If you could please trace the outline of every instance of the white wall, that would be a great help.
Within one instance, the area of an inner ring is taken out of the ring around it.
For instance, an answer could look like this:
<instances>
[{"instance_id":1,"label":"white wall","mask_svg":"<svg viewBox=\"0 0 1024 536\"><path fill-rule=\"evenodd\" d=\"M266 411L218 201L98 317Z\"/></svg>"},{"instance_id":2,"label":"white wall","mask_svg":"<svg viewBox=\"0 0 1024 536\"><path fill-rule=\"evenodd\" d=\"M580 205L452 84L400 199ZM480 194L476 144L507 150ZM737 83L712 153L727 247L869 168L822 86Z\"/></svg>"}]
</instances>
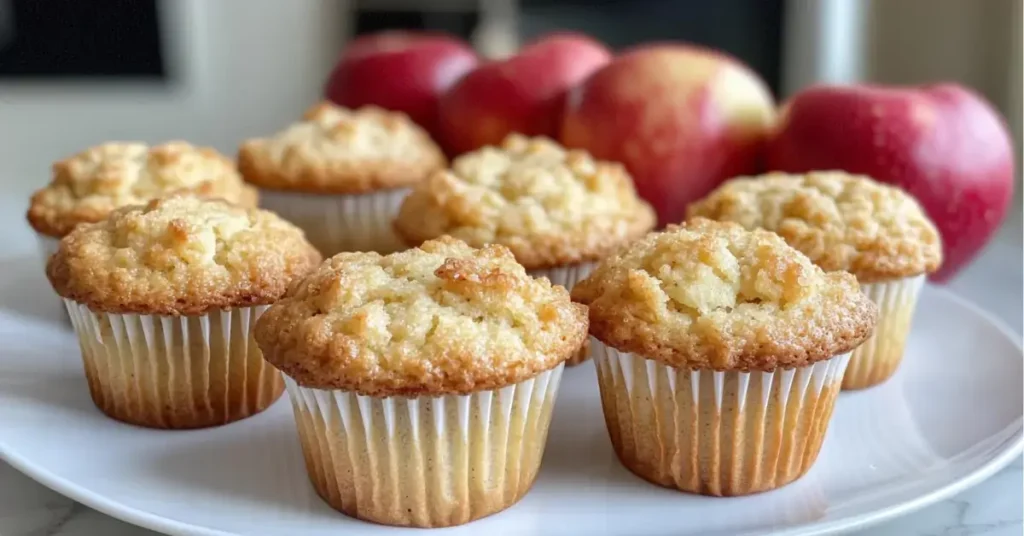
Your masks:
<instances>
[{"instance_id":1,"label":"white wall","mask_svg":"<svg viewBox=\"0 0 1024 536\"><path fill-rule=\"evenodd\" d=\"M942 81L955 81L975 89L993 103L1008 121L1017 148L1017 188L1016 204L1008 224L1019 230L1024 201L1021 179L1021 156L1024 145L1022 127L1022 83L1024 64L1022 57L1022 26L1024 19L1024 0L787 0L787 27L784 73L784 97L806 85L818 81L845 83L863 81L890 84L913 85Z\"/></svg>"},{"instance_id":2,"label":"white wall","mask_svg":"<svg viewBox=\"0 0 1024 536\"><path fill-rule=\"evenodd\" d=\"M1014 69L1020 77L1020 65L1012 65L1013 50L1021 47L1020 42L1013 43L1014 31L1021 26L1020 16L1013 15L1021 0L991 0L975 1L953 0L874 0L867 3L869 14L866 76L870 79L895 83L917 83L936 80L957 80L974 87L1004 109L1009 100L1009 80Z\"/></svg>"},{"instance_id":3,"label":"white wall","mask_svg":"<svg viewBox=\"0 0 1024 536\"><path fill-rule=\"evenodd\" d=\"M1021 82L1024 65L1022 58L1022 0L873 0L866 3L868 17L865 57L865 78L870 81L900 84L917 84L936 81L954 80L973 88L988 98L1001 112L1008 121L1019 148L1024 137L1021 126ZM1021 155L1017 152L1019 170Z\"/></svg>"},{"instance_id":4,"label":"white wall","mask_svg":"<svg viewBox=\"0 0 1024 536\"><path fill-rule=\"evenodd\" d=\"M139 84L93 83L46 83L0 84L0 185L5 196L22 196L49 180L49 163L88 146L114 138L155 142L176 138L213 146L231 155L243 138L273 131L294 119L309 104L319 98L325 77L348 33L345 2L330 0L163 0L161 6L164 11L175 82L168 86Z\"/></svg>"}]
</instances>

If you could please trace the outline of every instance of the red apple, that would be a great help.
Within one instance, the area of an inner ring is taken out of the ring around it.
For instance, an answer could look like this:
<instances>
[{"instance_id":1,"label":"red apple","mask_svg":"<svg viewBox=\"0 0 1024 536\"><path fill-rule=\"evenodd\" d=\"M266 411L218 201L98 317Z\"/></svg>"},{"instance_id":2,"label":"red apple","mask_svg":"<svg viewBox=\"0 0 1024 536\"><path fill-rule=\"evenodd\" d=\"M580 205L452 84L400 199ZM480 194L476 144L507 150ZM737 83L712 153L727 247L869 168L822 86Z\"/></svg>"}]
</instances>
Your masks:
<instances>
[{"instance_id":1,"label":"red apple","mask_svg":"<svg viewBox=\"0 0 1024 536\"><path fill-rule=\"evenodd\" d=\"M569 89L611 60L611 54L606 47L586 36L570 33L557 33L526 45L517 55L507 59L483 64L459 80L441 100L439 112L440 141L450 154L456 155L490 144L497 144L509 133L516 132L527 135L542 135L556 138L559 129L565 95Z\"/></svg>"},{"instance_id":2,"label":"red apple","mask_svg":"<svg viewBox=\"0 0 1024 536\"><path fill-rule=\"evenodd\" d=\"M868 176L900 187L916 197L940 231L944 248L944 265L931 279L946 281L967 264L991 238L1006 214L1011 198L1014 176L1014 159L1011 139L1004 121L983 98L965 88L951 84L907 88L872 86L816 86L795 94L783 108L777 130L767 148L769 168L792 172L820 169L840 169Z\"/></svg>"},{"instance_id":3,"label":"red apple","mask_svg":"<svg viewBox=\"0 0 1024 536\"><path fill-rule=\"evenodd\" d=\"M458 79L478 64L478 56L467 43L448 35L399 31L387 31L357 38L346 47L330 75L325 87L325 97L342 106L356 108L366 105L375 105L388 109L404 112L432 134L436 134L436 112L438 99Z\"/></svg>"},{"instance_id":4,"label":"red apple","mask_svg":"<svg viewBox=\"0 0 1024 536\"><path fill-rule=\"evenodd\" d=\"M684 217L687 204L705 195L727 178L757 171L761 148L775 115L773 99L766 85L754 72L737 60L722 53L686 45L665 43L645 46L628 51L596 73L569 95L561 136L562 142L567 146L586 149L596 157L623 163L634 177L639 194L657 209L660 225L679 222Z\"/></svg>"}]
</instances>

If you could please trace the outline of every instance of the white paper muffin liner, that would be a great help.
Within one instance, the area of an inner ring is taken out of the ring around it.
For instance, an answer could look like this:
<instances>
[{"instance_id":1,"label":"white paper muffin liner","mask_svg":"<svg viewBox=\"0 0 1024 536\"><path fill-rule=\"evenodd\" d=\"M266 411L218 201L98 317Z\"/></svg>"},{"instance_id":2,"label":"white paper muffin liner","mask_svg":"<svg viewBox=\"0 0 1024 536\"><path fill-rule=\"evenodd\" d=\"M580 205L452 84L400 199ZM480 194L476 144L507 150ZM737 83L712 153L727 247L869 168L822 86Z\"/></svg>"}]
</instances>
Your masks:
<instances>
[{"instance_id":1,"label":"white paper muffin liner","mask_svg":"<svg viewBox=\"0 0 1024 536\"><path fill-rule=\"evenodd\" d=\"M605 420L615 452L626 467L639 476L658 485L706 495L725 496L745 495L777 488L802 476L814 463L823 442L850 354L843 354L805 367L767 372L749 372L676 369L656 361L618 351L595 339L593 346Z\"/></svg>"},{"instance_id":2,"label":"white paper muffin liner","mask_svg":"<svg viewBox=\"0 0 1024 536\"><path fill-rule=\"evenodd\" d=\"M549 279L552 284L559 285L571 291L575 284L588 276L598 264L597 262L587 262L544 269L529 270L530 275L536 278L545 277ZM566 361L566 366L574 366L582 363L590 358L590 343L588 339L575 355Z\"/></svg>"},{"instance_id":3,"label":"white paper muffin liner","mask_svg":"<svg viewBox=\"0 0 1024 536\"><path fill-rule=\"evenodd\" d=\"M276 213L303 229L308 239L326 258L345 251L374 251L384 254L407 249L393 231L392 222L409 188L398 188L358 195L297 193L268 190L260 190L260 206Z\"/></svg>"},{"instance_id":4,"label":"white paper muffin liner","mask_svg":"<svg viewBox=\"0 0 1024 536\"><path fill-rule=\"evenodd\" d=\"M892 281L860 285L862 290L879 308L879 316L873 335L854 351L843 381L843 389L849 390L866 388L884 382L894 374L902 360L914 313L920 292L927 276L921 275Z\"/></svg>"},{"instance_id":5,"label":"white paper muffin liner","mask_svg":"<svg viewBox=\"0 0 1024 536\"><path fill-rule=\"evenodd\" d=\"M549 279L552 284L560 285L564 287L568 290L572 290L576 283L585 278L593 271L597 264L595 261L575 264L551 268L531 270L529 271L530 275L536 278L545 277Z\"/></svg>"},{"instance_id":6,"label":"white paper muffin liner","mask_svg":"<svg viewBox=\"0 0 1024 536\"><path fill-rule=\"evenodd\" d=\"M322 390L302 387L286 377L309 477L318 494L331 506L349 516L388 525L430 527L458 525L503 510L518 501L530 489L540 466L563 365L558 366L531 379L502 388L463 395L408 397L374 397L341 390Z\"/></svg>"},{"instance_id":7,"label":"white paper muffin liner","mask_svg":"<svg viewBox=\"0 0 1024 536\"><path fill-rule=\"evenodd\" d=\"M98 313L77 302L65 299L65 304L80 343L85 373L93 400L98 408L114 419L146 427L176 429L207 427L235 421L263 411L283 393L283 381L279 372L263 360L262 355L250 333L255 321L268 306L238 308L190 317Z\"/></svg>"}]
</instances>

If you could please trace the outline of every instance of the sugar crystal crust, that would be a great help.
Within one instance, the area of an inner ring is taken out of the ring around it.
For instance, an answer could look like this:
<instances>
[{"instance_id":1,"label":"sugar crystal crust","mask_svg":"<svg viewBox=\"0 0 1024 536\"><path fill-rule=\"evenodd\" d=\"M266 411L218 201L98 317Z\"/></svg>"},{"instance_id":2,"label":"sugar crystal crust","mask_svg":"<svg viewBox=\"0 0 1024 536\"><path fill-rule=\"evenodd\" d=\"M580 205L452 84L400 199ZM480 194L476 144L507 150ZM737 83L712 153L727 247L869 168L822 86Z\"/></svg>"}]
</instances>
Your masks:
<instances>
[{"instance_id":1,"label":"sugar crystal crust","mask_svg":"<svg viewBox=\"0 0 1024 536\"><path fill-rule=\"evenodd\" d=\"M254 335L268 361L306 387L350 390L380 396L463 393L496 388L525 380L566 360L583 344L588 328L585 307L571 302L566 289L529 276L506 248L494 244L478 250L448 236L406 251L385 256L374 253L342 253L327 260L260 318Z\"/></svg>"},{"instance_id":2,"label":"sugar crystal crust","mask_svg":"<svg viewBox=\"0 0 1024 536\"><path fill-rule=\"evenodd\" d=\"M197 147L185 142L174 141L152 146L141 143L111 142L96 146L54 163L52 181L32 196L27 218L37 232L56 238L64 236L78 224L99 222L118 207L145 203L153 199L176 192L187 192L208 197L221 198L245 206L256 207L257 191L243 182L232 161L211 148Z\"/></svg>"},{"instance_id":3,"label":"sugar crystal crust","mask_svg":"<svg viewBox=\"0 0 1024 536\"><path fill-rule=\"evenodd\" d=\"M762 176L737 178L729 181L705 198L688 207L688 215L738 223L749 229L762 228L775 232L825 270L845 270L855 274L863 284L933 273L942 263L942 247L939 233L915 199L898 188L877 182L867 177L836 171L822 171L799 175L772 173Z\"/></svg>"},{"instance_id":4,"label":"sugar crystal crust","mask_svg":"<svg viewBox=\"0 0 1024 536\"><path fill-rule=\"evenodd\" d=\"M48 263L47 274L57 293L99 312L165 315L201 315L211 310L272 303L283 295L295 277L304 275L321 260L320 254L306 241L301 230L270 212L239 207L220 200L204 200L191 196L174 196L116 210L103 222L81 225L62 240L57 251Z\"/></svg>"},{"instance_id":5,"label":"sugar crystal crust","mask_svg":"<svg viewBox=\"0 0 1024 536\"><path fill-rule=\"evenodd\" d=\"M404 114L370 106L352 110L325 101L308 109L300 121L269 137L249 139L239 148L238 167L248 182L268 189L315 193L354 194L407 186L419 182L432 172L446 166L446 158L427 133Z\"/></svg>"},{"instance_id":6,"label":"sugar crystal crust","mask_svg":"<svg viewBox=\"0 0 1024 536\"><path fill-rule=\"evenodd\" d=\"M774 234L763 230L748 231L734 223L721 223L698 218L660 233L653 233L601 263L591 276L574 286L572 298L590 307L591 334L613 347L682 368L725 370L773 370L779 367L802 366L852 350L871 334L878 309L860 290L854 276L844 272L824 272Z\"/></svg>"},{"instance_id":7,"label":"sugar crystal crust","mask_svg":"<svg viewBox=\"0 0 1024 536\"><path fill-rule=\"evenodd\" d=\"M412 246L447 233L477 247L492 243L502 244L512 250L517 260L530 269L542 268L595 260L651 230L655 222L654 212L649 205L637 196L630 177L622 165L594 159L584 151L566 149L546 138L529 138L513 133L498 147L485 147L455 159L450 170L436 173L415 188L405 201L395 222L397 232Z\"/></svg>"}]
</instances>

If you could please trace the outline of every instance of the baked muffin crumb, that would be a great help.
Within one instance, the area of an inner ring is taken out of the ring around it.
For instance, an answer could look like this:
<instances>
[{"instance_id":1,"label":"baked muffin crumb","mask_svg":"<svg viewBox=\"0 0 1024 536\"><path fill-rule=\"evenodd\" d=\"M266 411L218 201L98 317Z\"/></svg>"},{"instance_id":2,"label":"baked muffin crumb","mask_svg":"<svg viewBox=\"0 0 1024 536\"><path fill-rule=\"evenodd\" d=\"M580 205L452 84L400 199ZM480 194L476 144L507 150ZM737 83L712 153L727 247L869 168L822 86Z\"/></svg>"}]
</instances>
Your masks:
<instances>
[{"instance_id":1,"label":"baked muffin crumb","mask_svg":"<svg viewBox=\"0 0 1024 536\"><path fill-rule=\"evenodd\" d=\"M898 188L877 182L865 176L852 175L839 171L820 171L801 175L773 173L755 177L741 177L728 181L705 198L688 207L688 215L738 223L749 229L762 228L775 232L827 271L844 270L852 272L863 284L933 273L942 263L942 247L939 233L915 199Z\"/></svg>"},{"instance_id":2,"label":"baked muffin crumb","mask_svg":"<svg viewBox=\"0 0 1024 536\"><path fill-rule=\"evenodd\" d=\"M479 250L448 237L426 242L419 248L384 256L374 253L341 253L329 259L292 289L285 298L270 308L259 320L254 335L267 360L306 388L343 389L376 396L464 393L497 388L522 381L566 361L583 343L588 329L585 308L570 301L567 290L544 279L532 279L504 246L491 245Z\"/></svg>"},{"instance_id":3,"label":"baked muffin crumb","mask_svg":"<svg viewBox=\"0 0 1024 536\"><path fill-rule=\"evenodd\" d=\"M116 208L145 203L152 199L177 192L187 192L206 197L221 198L245 206L256 207L257 191L243 182L232 161L211 148L197 147L183 141L174 141L148 147L145 143L111 142L96 146L54 163L51 184L33 194L26 218L38 233L57 238L64 236L80 223L92 223L100 221Z\"/></svg>"},{"instance_id":4,"label":"baked muffin crumb","mask_svg":"<svg viewBox=\"0 0 1024 536\"><path fill-rule=\"evenodd\" d=\"M427 133L404 114L371 106L351 110L326 101L315 105L306 111L301 121L270 137L246 140L239 149L238 167L247 181L260 187L275 190L316 193L355 194L407 186L419 182L432 172L444 167L448 161Z\"/></svg>"},{"instance_id":5,"label":"baked muffin crumb","mask_svg":"<svg viewBox=\"0 0 1024 536\"><path fill-rule=\"evenodd\" d=\"M622 165L595 160L585 151L566 149L549 139L512 134L498 147L485 147L455 159L450 170L436 173L415 188L402 205L395 223L396 231L412 246L447 233L476 247L495 242L508 247L529 270L595 260L651 230L656 222L652 208L637 196L630 177Z\"/></svg>"},{"instance_id":6,"label":"baked muffin crumb","mask_svg":"<svg viewBox=\"0 0 1024 536\"><path fill-rule=\"evenodd\" d=\"M843 272L825 273L775 234L762 230L748 231L734 223L721 223L698 218L660 233L653 233L601 263L590 277L574 286L572 298L590 307L591 333L601 341L620 350L635 353L680 368L727 370L773 370L779 367L802 366L852 350L871 334L878 310L860 290L855 277Z\"/></svg>"},{"instance_id":7,"label":"baked muffin crumb","mask_svg":"<svg viewBox=\"0 0 1024 536\"><path fill-rule=\"evenodd\" d=\"M147 204L124 207L115 211L103 222L81 225L64 238L48 264L47 274L56 292L63 297L84 304L94 311L122 314L131 313L159 315L200 315L215 309L268 304L283 296L293 279L306 273L321 261L320 254L305 240L302 231L270 212L239 207L220 200L205 200L191 196L180 195L154 200Z\"/></svg>"}]
</instances>

